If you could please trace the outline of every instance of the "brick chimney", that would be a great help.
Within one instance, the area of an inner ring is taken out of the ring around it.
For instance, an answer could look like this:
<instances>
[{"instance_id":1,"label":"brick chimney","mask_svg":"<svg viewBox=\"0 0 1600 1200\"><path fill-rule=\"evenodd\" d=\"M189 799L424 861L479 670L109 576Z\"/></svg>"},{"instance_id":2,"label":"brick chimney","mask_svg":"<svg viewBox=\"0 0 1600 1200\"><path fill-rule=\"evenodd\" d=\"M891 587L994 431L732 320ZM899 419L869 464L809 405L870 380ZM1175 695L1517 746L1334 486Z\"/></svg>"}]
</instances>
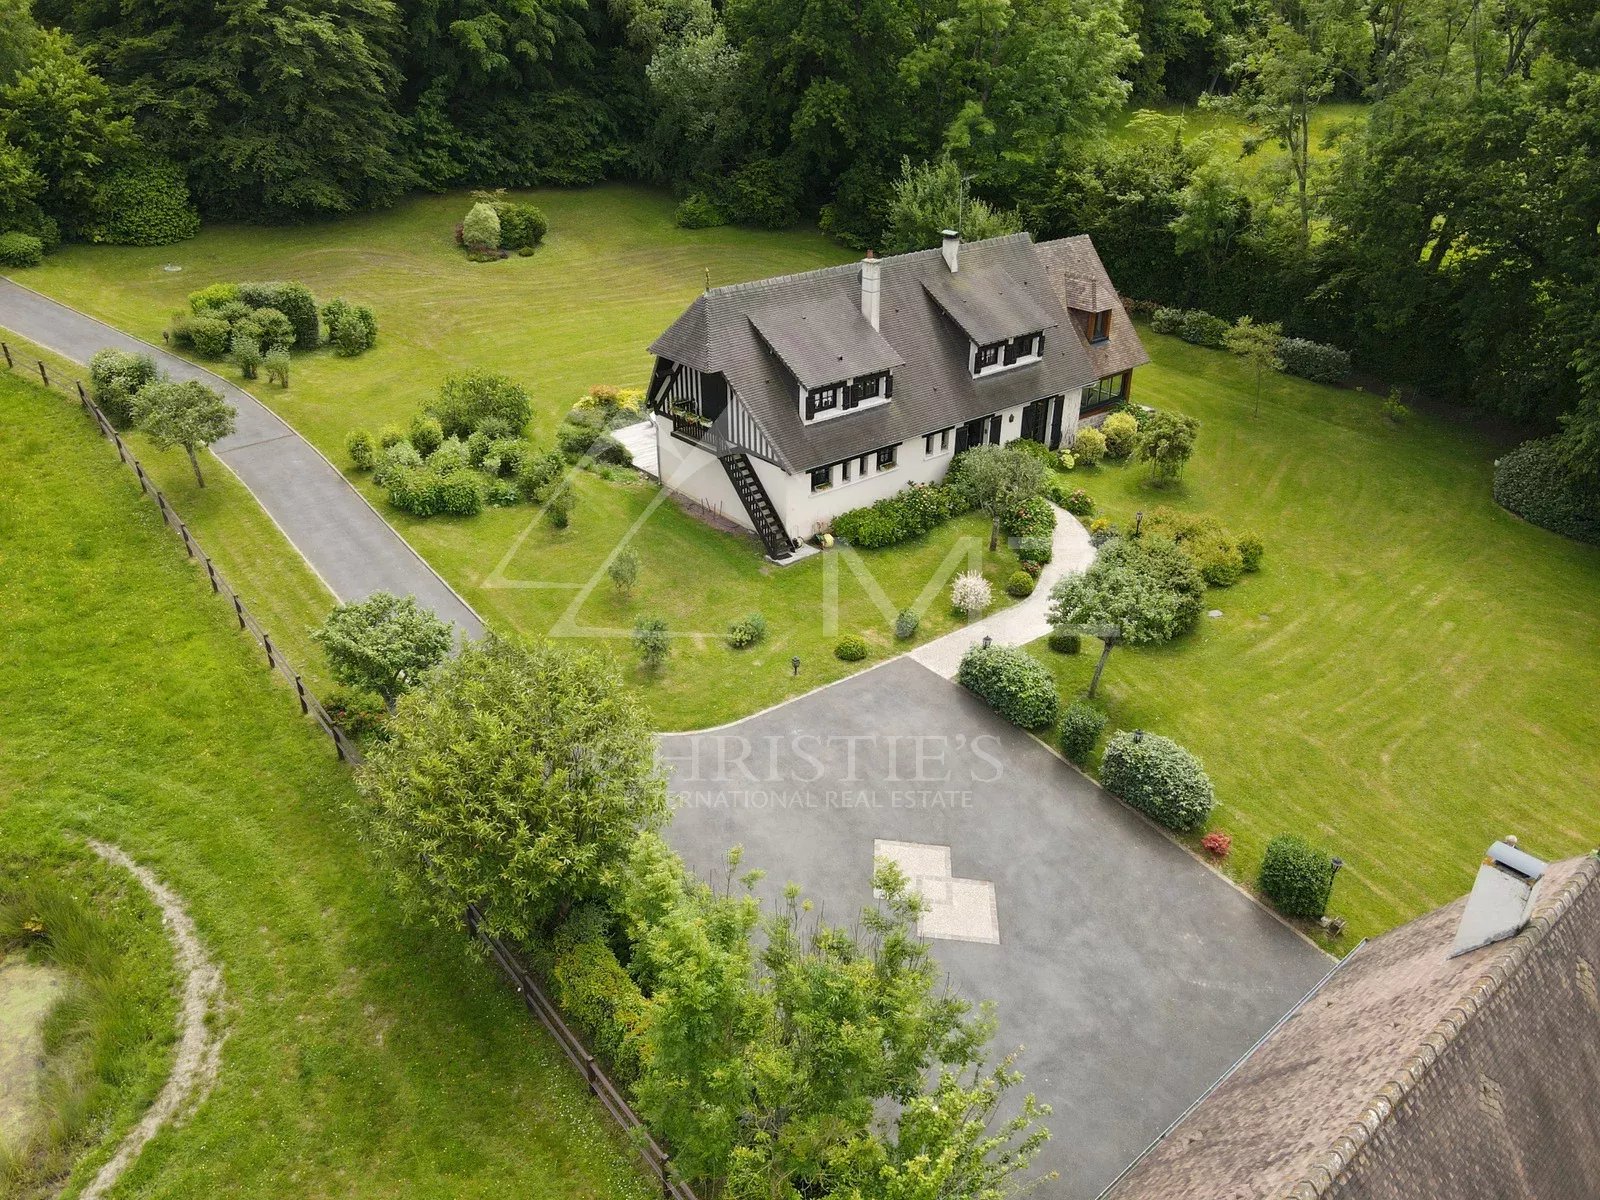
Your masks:
<instances>
[{"instance_id":1,"label":"brick chimney","mask_svg":"<svg viewBox=\"0 0 1600 1200\"><path fill-rule=\"evenodd\" d=\"M959 269L959 258L960 236L958 232L952 229L942 230L942 255L950 273L957 273Z\"/></svg>"},{"instance_id":2,"label":"brick chimney","mask_svg":"<svg viewBox=\"0 0 1600 1200\"><path fill-rule=\"evenodd\" d=\"M861 312L874 329L880 329L880 280L881 264L870 249L861 265Z\"/></svg>"}]
</instances>

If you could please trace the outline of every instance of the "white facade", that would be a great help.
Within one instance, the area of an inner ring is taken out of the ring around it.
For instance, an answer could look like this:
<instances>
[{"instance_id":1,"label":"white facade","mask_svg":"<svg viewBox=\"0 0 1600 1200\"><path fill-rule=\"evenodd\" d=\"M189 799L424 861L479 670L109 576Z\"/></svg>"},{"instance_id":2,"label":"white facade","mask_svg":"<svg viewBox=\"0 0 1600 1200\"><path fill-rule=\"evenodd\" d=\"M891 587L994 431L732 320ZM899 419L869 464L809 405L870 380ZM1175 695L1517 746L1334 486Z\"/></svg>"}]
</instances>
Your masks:
<instances>
[{"instance_id":1,"label":"white facade","mask_svg":"<svg viewBox=\"0 0 1600 1200\"><path fill-rule=\"evenodd\" d=\"M875 450L851 460L849 481L843 480L840 465L833 466L833 484L814 492L809 472L791 474L753 455L747 456L790 537L803 541L829 526L834 517L846 511L867 506L914 483L942 482L954 454L954 431L952 427L949 447L927 453L925 435L899 442L893 468L878 469ZM653 416L662 486L747 529L755 528L717 456L674 436L671 418L658 412ZM1000 445L1019 438L1024 404L1001 410ZM1081 391L1065 394L1061 426L1065 443L1077 428Z\"/></svg>"}]
</instances>

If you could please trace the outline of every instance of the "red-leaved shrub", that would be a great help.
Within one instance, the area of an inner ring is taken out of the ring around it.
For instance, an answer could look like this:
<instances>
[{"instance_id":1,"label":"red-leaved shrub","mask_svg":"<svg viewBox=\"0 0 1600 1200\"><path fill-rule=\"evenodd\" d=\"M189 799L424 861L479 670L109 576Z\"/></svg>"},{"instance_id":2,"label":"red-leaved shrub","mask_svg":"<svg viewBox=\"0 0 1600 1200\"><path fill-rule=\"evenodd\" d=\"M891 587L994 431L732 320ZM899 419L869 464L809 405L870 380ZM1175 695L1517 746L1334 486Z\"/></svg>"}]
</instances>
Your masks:
<instances>
[{"instance_id":1,"label":"red-leaved shrub","mask_svg":"<svg viewBox=\"0 0 1600 1200\"><path fill-rule=\"evenodd\" d=\"M1213 831L1203 836L1200 843L1206 851L1217 858L1225 858L1231 850L1232 840L1231 835L1220 831Z\"/></svg>"}]
</instances>

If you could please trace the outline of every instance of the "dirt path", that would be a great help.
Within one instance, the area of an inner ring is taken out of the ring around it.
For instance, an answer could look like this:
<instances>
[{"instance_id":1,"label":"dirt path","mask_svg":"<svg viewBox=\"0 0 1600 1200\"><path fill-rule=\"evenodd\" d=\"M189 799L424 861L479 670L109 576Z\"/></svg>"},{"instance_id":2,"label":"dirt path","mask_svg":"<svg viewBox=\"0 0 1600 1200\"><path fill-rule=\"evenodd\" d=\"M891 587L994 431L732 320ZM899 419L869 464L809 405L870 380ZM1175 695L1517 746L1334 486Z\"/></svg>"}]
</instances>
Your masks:
<instances>
[{"instance_id":1,"label":"dirt path","mask_svg":"<svg viewBox=\"0 0 1600 1200\"><path fill-rule=\"evenodd\" d=\"M81 1200L100 1200L135 1160L144 1147L164 1125L196 1107L209 1093L218 1073L223 1035L220 1020L207 1020L221 1015L223 993L221 971L208 955L180 899L151 872L116 847L90 840L88 844L101 858L130 872L161 910L184 986L178 1021L180 1038L173 1069L158 1097L81 1194Z\"/></svg>"}]
</instances>

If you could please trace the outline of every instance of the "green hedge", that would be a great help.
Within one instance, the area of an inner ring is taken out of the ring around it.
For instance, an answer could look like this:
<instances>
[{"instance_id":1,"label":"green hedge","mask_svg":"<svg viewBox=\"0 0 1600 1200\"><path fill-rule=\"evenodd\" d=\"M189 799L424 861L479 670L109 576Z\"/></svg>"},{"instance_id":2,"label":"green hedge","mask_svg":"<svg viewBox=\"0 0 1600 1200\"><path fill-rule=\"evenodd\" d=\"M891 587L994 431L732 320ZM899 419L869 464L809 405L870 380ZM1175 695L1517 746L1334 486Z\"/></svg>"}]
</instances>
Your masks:
<instances>
[{"instance_id":1,"label":"green hedge","mask_svg":"<svg viewBox=\"0 0 1600 1200\"><path fill-rule=\"evenodd\" d=\"M1186 833L1204 826L1215 804L1214 789L1198 758L1177 743L1159 735L1124 731L1113 737L1107 745L1101 768L1101 781L1108 790L1168 828Z\"/></svg>"},{"instance_id":2,"label":"green hedge","mask_svg":"<svg viewBox=\"0 0 1600 1200\"><path fill-rule=\"evenodd\" d=\"M1081 765L1086 762L1107 723L1106 714L1086 700L1074 700L1063 713L1059 744L1064 755L1073 762Z\"/></svg>"},{"instance_id":3,"label":"green hedge","mask_svg":"<svg viewBox=\"0 0 1600 1200\"><path fill-rule=\"evenodd\" d=\"M145 158L135 164L114 170L98 185L92 206L93 215L83 231L91 242L139 246L165 245L192 237L199 231L200 221L181 170L172 162L156 158Z\"/></svg>"},{"instance_id":4,"label":"green hedge","mask_svg":"<svg viewBox=\"0 0 1600 1200\"><path fill-rule=\"evenodd\" d=\"M1493 497L1498 504L1533 524L1575 540L1600 544L1600 497L1584 489L1561 462L1554 439L1542 439L1524 443L1497 461L1494 468Z\"/></svg>"},{"instance_id":5,"label":"green hedge","mask_svg":"<svg viewBox=\"0 0 1600 1200\"><path fill-rule=\"evenodd\" d=\"M1278 342L1278 351L1284 373L1318 382L1337 384L1351 373L1351 356L1349 352L1330 345L1296 337L1284 337Z\"/></svg>"},{"instance_id":6,"label":"green hedge","mask_svg":"<svg viewBox=\"0 0 1600 1200\"><path fill-rule=\"evenodd\" d=\"M943 485L912 484L905 489L866 507L846 511L833 518L831 529L835 536L858 548L877 549L919 536L953 517L969 510L970 505L956 489Z\"/></svg>"},{"instance_id":7,"label":"green hedge","mask_svg":"<svg viewBox=\"0 0 1600 1200\"><path fill-rule=\"evenodd\" d=\"M589 1049L611 1067L615 1082L630 1085L640 1074L639 1033L649 1003L608 945L600 938L587 938L557 949L550 971L551 995L559 1009L584 1040Z\"/></svg>"},{"instance_id":8,"label":"green hedge","mask_svg":"<svg viewBox=\"0 0 1600 1200\"><path fill-rule=\"evenodd\" d=\"M1053 724L1058 713L1059 700L1052 677L1047 669L1025 652L1014 647L976 644L962 657L956 681L983 699L1003 717L1022 728L1033 729Z\"/></svg>"},{"instance_id":9,"label":"green hedge","mask_svg":"<svg viewBox=\"0 0 1600 1200\"><path fill-rule=\"evenodd\" d=\"M1332 860L1326 852L1313 847L1297 836L1285 834L1274 838L1268 845L1257 880L1259 890L1280 911L1291 917L1314 919L1323 916L1331 892L1333 876Z\"/></svg>"},{"instance_id":10,"label":"green hedge","mask_svg":"<svg viewBox=\"0 0 1600 1200\"><path fill-rule=\"evenodd\" d=\"M0 234L0 266L15 268L25 268L39 265L43 261L44 245L42 239L32 234L12 231Z\"/></svg>"}]
</instances>

